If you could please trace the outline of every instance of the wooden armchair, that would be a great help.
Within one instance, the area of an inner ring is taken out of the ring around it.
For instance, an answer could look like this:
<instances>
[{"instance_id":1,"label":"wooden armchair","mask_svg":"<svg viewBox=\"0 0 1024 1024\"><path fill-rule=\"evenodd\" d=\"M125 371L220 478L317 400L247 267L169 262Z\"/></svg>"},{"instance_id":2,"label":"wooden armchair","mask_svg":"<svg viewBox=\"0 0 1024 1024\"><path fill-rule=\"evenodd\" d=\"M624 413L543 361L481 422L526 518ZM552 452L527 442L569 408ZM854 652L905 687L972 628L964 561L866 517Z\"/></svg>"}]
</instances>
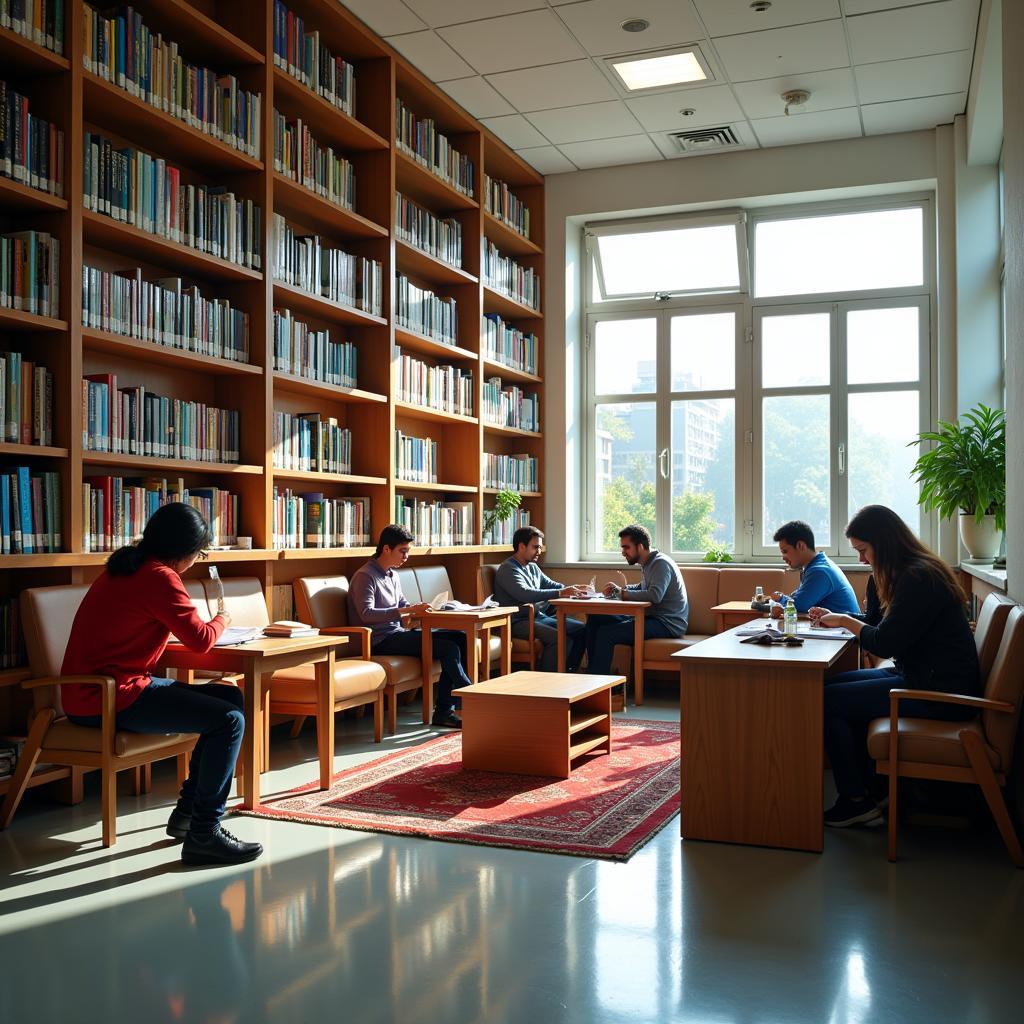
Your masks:
<instances>
[{"instance_id":1,"label":"wooden armchair","mask_svg":"<svg viewBox=\"0 0 1024 1024\"><path fill-rule=\"evenodd\" d=\"M26 743L0 815L0 828L6 828L12 819L38 760L76 768L101 770L102 845L112 847L116 840L116 773L146 767L153 761L176 757L179 786L187 773L187 759L198 737L193 734L149 735L116 730L115 679L105 676L61 676L61 665L74 617L89 587L85 585L27 589L20 595L26 645L33 678L21 684L33 692L33 718ZM60 700L60 686L86 683L101 686L101 728L74 725L64 715Z\"/></svg>"},{"instance_id":2,"label":"wooden armchair","mask_svg":"<svg viewBox=\"0 0 1024 1024\"><path fill-rule=\"evenodd\" d=\"M1024 869L1024 855L1000 789L1007 781L1024 691L1024 608L1013 606L1005 616L1005 628L985 680L984 697L900 688L890 690L890 717L873 721L868 731L868 752L876 761L876 771L889 777L888 860L892 861L897 857L898 797L898 776L970 783L979 785L1015 866ZM980 716L970 721L944 721L900 716L900 701L913 699L956 704L978 710ZM988 648L987 639L1003 611L986 601L991 614L984 626L979 616L980 648Z\"/></svg>"},{"instance_id":3,"label":"wooden armchair","mask_svg":"<svg viewBox=\"0 0 1024 1024\"><path fill-rule=\"evenodd\" d=\"M511 644L511 662L525 664L530 671L535 670L537 660L543 653L542 643L534 637L535 606L531 603L524 606L527 610L529 630L528 638L512 637ZM497 566L486 564L478 567L478 600L482 601L493 594Z\"/></svg>"}]
</instances>

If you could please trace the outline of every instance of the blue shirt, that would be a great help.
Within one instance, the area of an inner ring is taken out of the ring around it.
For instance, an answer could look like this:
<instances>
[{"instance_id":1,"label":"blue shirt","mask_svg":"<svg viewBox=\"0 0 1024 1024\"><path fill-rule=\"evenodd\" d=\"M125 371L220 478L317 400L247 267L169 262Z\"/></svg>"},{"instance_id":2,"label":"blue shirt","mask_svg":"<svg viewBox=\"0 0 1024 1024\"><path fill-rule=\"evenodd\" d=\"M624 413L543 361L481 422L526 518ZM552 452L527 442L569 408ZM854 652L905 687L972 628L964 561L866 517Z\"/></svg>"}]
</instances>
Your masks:
<instances>
[{"instance_id":1,"label":"blue shirt","mask_svg":"<svg viewBox=\"0 0 1024 1024\"><path fill-rule=\"evenodd\" d=\"M354 624L372 627L371 643L375 643L389 636L405 632L400 621L403 609L409 605L403 594L400 581L394 570L383 570L376 558L372 558L356 571L350 584L348 596L349 615Z\"/></svg>"},{"instance_id":2,"label":"blue shirt","mask_svg":"<svg viewBox=\"0 0 1024 1024\"><path fill-rule=\"evenodd\" d=\"M855 615L861 611L854 591L846 576L823 552L818 552L814 558L801 572L800 586L789 596L794 602L799 613L806 613L809 608L816 606L825 608L832 612Z\"/></svg>"}]
</instances>

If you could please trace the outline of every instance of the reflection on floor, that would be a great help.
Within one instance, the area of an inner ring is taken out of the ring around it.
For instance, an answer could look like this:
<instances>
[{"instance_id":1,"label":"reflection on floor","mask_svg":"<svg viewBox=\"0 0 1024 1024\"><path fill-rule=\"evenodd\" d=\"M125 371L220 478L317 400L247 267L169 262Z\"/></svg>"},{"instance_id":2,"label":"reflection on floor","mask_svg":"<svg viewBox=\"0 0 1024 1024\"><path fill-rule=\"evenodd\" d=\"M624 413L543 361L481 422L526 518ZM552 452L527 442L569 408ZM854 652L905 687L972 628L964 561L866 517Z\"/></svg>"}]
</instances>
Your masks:
<instances>
[{"instance_id":1,"label":"reflection on floor","mask_svg":"<svg viewBox=\"0 0 1024 1024\"><path fill-rule=\"evenodd\" d=\"M829 833L824 856L681 842L675 821L627 864L366 834L246 818L234 818L231 829L268 847L264 860L234 869L182 870L176 845L162 834L174 780L161 770L149 797L121 797L118 844L109 852L99 846L98 795L73 809L32 799L0 838L0 1020L14 1022L314 1022L339 1020L436 1024L440 1022L652 1022L850 1024L873 1022L1007 1022L1021 1019L1020 967L1024 960L1024 872L1015 872L995 834L920 827L903 830L904 863L886 863L883 830ZM276 735L265 793L280 792L316 776L314 736L309 729L295 742ZM338 769L382 752L367 740L369 723L339 720ZM412 705L385 750L424 738ZM641 709L645 717L677 715L669 696Z\"/></svg>"}]
</instances>

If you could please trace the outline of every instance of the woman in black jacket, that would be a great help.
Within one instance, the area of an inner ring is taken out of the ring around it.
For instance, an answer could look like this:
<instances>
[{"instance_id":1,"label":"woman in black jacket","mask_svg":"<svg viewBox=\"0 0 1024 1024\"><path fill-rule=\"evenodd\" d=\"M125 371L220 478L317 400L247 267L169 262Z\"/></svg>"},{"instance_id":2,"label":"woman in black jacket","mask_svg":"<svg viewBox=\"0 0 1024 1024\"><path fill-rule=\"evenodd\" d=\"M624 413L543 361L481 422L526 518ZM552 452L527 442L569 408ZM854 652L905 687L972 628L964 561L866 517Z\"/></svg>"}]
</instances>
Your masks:
<instances>
[{"instance_id":1,"label":"woman in black jacket","mask_svg":"<svg viewBox=\"0 0 1024 1024\"><path fill-rule=\"evenodd\" d=\"M966 613L964 594L950 568L917 539L897 513L884 506L872 505L862 508L849 523L845 532L862 563L871 565L866 614L858 616L830 613L824 608L810 608L811 621L821 625L847 627L858 637L862 649L878 657L894 659L894 667L862 670L840 674L829 680L824 692L824 739L839 795L835 804L825 815L825 823L835 827L881 822L881 810L869 795L875 770L865 744L870 721L889 715L889 690L903 687L980 695L980 678L976 647ZM955 720L974 717L971 708L925 701L903 701L901 712L910 717Z\"/></svg>"}]
</instances>

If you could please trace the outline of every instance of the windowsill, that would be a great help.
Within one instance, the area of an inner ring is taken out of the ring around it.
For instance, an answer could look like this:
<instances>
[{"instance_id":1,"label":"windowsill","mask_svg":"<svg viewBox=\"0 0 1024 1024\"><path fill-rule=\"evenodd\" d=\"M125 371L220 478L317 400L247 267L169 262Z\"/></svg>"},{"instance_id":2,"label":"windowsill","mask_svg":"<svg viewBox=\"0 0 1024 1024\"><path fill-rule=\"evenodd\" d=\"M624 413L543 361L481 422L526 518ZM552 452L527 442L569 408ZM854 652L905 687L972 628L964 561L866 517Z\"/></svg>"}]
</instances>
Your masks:
<instances>
[{"instance_id":1,"label":"windowsill","mask_svg":"<svg viewBox=\"0 0 1024 1024\"><path fill-rule=\"evenodd\" d=\"M1007 588L1007 573L1005 569L997 570L993 568L991 563L978 564L961 562L959 568L964 572L992 586L1005 592Z\"/></svg>"}]
</instances>

